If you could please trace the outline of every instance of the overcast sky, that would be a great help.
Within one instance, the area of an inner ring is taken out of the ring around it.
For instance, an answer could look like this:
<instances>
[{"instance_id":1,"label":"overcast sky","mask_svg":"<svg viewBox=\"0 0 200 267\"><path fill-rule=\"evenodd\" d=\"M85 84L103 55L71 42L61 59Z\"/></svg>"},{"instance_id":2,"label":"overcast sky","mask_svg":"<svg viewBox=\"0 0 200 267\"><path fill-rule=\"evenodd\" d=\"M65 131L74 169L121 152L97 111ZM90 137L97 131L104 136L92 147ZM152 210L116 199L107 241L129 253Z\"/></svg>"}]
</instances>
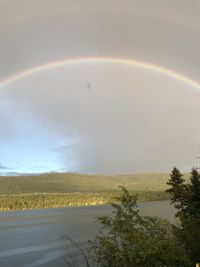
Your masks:
<instances>
[{"instance_id":1,"label":"overcast sky","mask_svg":"<svg viewBox=\"0 0 200 267\"><path fill-rule=\"evenodd\" d=\"M185 171L198 164L196 158L200 153L200 90L171 76L152 70L123 64L99 62L83 62L79 64L68 65L39 72L0 87L0 172L33 172L62 171L109 174L170 171L174 165ZM177 72L199 82L200 62L200 0L128 0L16 0L0 0L0 80L2 81L16 74L42 65L66 59L94 57L113 57L139 61L169 69Z\"/></svg>"}]
</instances>

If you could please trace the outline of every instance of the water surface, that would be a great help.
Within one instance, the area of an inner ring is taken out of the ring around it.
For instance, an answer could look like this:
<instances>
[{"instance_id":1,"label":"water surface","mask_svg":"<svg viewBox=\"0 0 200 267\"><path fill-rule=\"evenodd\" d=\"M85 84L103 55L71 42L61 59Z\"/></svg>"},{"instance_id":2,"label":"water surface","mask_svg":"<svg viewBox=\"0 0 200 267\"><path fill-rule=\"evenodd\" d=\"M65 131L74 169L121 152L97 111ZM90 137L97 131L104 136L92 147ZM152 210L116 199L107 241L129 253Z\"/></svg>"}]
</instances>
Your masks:
<instances>
[{"instance_id":1,"label":"water surface","mask_svg":"<svg viewBox=\"0 0 200 267\"><path fill-rule=\"evenodd\" d=\"M106 215L110 215L112 210L109 206L92 206L88 207L75 207L52 209L48 209L8 212L0 212L0 266L4 267L33 267L37 266L60 267L66 266L64 264L63 258L67 250L67 243L63 236L66 235L76 238L82 241L92 239L99 230L99 224L94 223L97 216ZM153 216L159 216L167 219L174 223L175 223L175 211L168 201L141 202L139 205L142 214Z\"/></svg>"}]
</instances>

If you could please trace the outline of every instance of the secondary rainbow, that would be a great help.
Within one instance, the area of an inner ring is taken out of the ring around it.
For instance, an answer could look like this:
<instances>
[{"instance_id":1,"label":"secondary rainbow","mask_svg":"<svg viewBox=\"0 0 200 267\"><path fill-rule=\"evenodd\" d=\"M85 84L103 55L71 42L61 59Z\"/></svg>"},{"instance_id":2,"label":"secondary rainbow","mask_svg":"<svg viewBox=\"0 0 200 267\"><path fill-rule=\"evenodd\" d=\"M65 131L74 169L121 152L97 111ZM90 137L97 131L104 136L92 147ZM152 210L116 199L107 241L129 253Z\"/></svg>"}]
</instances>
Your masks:
<instances>
[{"instance_id":1,"label":"secondary rainbow","mask_svg":"<svg viewBox=\"0 0 200 267\"><path fill-rule=\"evenodd\" d=\"M140 61L138 61L127 59L120 58L106 57L86 57L88 58L83 58L67 59L49 63L47 64L41 65L31 69L26 70L0 81L0 87L3 87L8 85L14 82L27 77L43 71L46 71L51 69L58 68L64 66L77 64L90 63L108 63L126 65L132 66L148 70L154 71L161 74L166 75L170 77L185 83L194 88L200 89L200 83L186 76L172 70L148 63Z\"/></svg>"}]
</instances>

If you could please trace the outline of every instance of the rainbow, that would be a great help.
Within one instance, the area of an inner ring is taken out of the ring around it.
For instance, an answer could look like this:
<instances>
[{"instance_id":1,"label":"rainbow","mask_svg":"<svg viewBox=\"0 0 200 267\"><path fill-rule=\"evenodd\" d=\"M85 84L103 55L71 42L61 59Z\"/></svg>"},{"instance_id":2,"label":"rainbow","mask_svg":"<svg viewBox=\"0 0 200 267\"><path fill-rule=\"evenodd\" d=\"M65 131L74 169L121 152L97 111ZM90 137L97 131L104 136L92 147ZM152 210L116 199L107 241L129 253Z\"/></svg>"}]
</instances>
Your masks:
<instances>
[{"instance_id":1,"label":"rainbow","mask_svg":"<svg viewBox=\"0 0 200 267\"><path fill-rule=\"evenodd\" d=\"M26 70L0 81L0 87L3 87L9 85L9 84L22 79L40 72L60 67L65 66L77 64L90 63L108 63L126 65L132 66L148 70L154 71L161 74L166 75L170 77L185 83L194 88L200 89L200 83L186 76L172 70L148 63L145 62L126 59L121 58L105 57L86 57L88 58L83 58L67 59L46 64L38 66L34 68Z\"/></svg>"}]
</instances>

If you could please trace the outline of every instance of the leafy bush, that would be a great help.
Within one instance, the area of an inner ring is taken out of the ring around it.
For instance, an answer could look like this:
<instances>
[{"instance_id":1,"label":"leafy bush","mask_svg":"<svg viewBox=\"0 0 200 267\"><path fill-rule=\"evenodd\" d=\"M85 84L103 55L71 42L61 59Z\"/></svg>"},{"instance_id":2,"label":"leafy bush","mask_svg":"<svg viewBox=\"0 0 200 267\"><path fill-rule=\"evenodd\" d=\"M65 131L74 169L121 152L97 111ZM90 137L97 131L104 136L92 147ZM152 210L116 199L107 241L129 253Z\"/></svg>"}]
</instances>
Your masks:
<instances>
[{"instance_id":1,"label":"leafy bush","mask_svg":"<svg viewBox=\"0 0 200 267\"><path fill-rule=\"evenodd\" d=\"M131 194L122 186L122 193L111 205L114 209L112 217L104 216L99 217L98 220L102 225L102 231L95 237L94 241L89 242L94 254L94 259L98 266L105 267L146 267L166 267L189 266L189 262L185 256L179 243L174 234L174 226L167 221L156 217L141 216L137 207L137 198L135 195Z\"/></svg>"}]
</instances>

